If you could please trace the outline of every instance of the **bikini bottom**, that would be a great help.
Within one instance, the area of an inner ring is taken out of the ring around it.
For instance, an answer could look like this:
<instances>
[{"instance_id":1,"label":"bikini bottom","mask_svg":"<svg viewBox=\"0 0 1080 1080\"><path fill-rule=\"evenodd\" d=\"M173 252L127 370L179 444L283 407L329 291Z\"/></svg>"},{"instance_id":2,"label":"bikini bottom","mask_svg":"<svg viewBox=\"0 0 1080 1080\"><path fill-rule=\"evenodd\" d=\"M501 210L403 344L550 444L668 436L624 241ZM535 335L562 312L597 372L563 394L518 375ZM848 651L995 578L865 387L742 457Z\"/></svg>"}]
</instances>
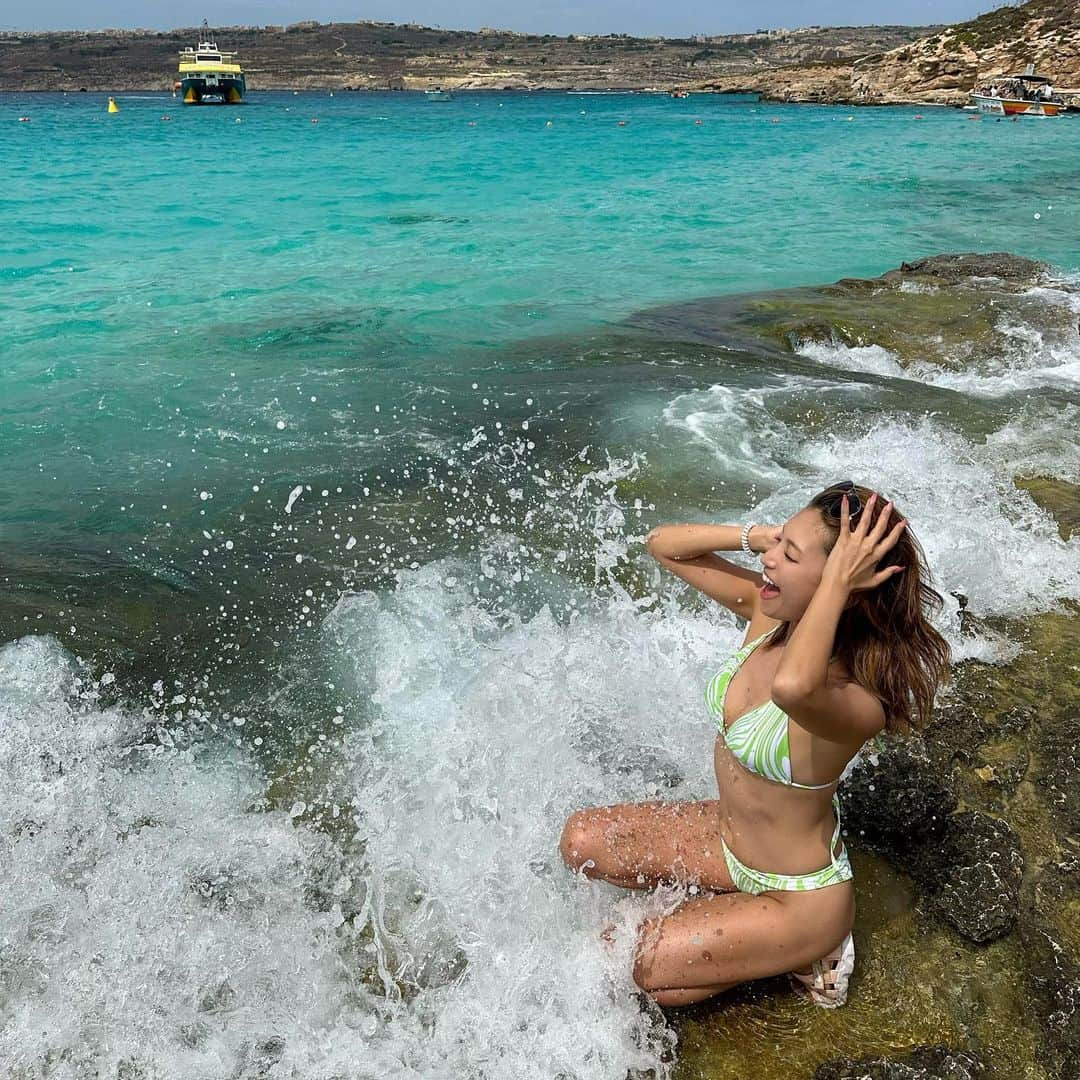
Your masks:
<instances>
[{"instance_id":1,"label":"bikini bottom","mask_svg":"<svg viewBox=\"0 0 1080 1080\"><path fill-rule=\"evenodd\" d=\"M842 844L839 854L835 854L840 832L839 800L834 796L833 801L836 825L830 846L831 860L829 865L815 872L799 875L774 874L748 867L735 856L721 837L722 849L730 876L738 891L755 895L773 891L810 891L851 880L854 875L846 849Z\"/></svg>"}]
</instances>

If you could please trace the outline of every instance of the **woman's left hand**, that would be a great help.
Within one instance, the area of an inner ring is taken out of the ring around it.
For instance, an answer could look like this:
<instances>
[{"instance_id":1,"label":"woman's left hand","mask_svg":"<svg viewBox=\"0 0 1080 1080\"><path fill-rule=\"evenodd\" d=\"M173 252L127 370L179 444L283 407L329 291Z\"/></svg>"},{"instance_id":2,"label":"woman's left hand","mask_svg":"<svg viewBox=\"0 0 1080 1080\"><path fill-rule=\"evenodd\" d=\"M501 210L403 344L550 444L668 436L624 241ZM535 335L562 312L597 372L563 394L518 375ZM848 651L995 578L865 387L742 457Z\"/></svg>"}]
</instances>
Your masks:
<instances>
[{"instance_id":1,"label":"woman's left hand","mask_svg":"<svg viewBox=\"0 0 1080 1080\"><path fill-rule=\"evenodd\" d=\"M872 529L869 523L871 518L870 509L878 498L874 493L869 499L857 526L851 531L848 498L844 496L841 503L840 535L827 560L822 581L831 581L850 591L868 590L875 588L902 571L904 567L893 565L877 570L880 560L894 547L908 522L902 519L886 534L891 516L892 502L886 504Z\"/></svg>"}]
</instances>

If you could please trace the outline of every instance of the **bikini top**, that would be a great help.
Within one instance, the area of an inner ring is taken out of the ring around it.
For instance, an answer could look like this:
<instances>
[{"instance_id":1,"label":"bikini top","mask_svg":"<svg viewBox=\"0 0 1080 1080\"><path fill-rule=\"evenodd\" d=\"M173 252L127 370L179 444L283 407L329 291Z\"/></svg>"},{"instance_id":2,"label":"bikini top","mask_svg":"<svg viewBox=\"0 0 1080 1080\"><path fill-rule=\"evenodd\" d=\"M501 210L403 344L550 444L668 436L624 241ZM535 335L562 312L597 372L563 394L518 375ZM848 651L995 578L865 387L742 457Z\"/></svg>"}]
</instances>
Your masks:
<instances>
[{"instance_id":1,"label":"bikini top","mask_svg":"<svg viewBox=\"0 0 1080 1080\"><path fill-rule=\"evenodd\" d=\"M706 692L706 700L716 719L718 729L728 748L740 763L749 770L771 781L800 789L820 790L834 786L837 781L815 785L797 783L792 779L789 746L789 718L783 710L770 700L741 715L727 727L724 722L724 702L731 679L754 649L774 631L770 630L745 646L730 657L709 683Z\"/></svg>"}]
</instances>

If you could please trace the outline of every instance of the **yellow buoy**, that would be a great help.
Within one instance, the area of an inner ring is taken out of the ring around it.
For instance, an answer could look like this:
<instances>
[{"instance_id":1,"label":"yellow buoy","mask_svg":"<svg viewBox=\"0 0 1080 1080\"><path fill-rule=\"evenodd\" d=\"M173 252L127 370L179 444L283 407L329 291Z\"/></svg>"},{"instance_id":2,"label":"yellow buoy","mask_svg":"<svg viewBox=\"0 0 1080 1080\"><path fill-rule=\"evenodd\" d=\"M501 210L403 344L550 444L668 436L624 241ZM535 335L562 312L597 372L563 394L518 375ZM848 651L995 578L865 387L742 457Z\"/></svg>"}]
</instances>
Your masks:
<instances>
[{"instance_id":1,"label":"yellow buoy","mask_svg":"<svg viewBox=\"0 0 1080 1080\"><path fill-rule=\"evenodd\" d=\"M113 97L108 97L108 113L118 113L120 110Z\"/></svg>"}]
</instances>

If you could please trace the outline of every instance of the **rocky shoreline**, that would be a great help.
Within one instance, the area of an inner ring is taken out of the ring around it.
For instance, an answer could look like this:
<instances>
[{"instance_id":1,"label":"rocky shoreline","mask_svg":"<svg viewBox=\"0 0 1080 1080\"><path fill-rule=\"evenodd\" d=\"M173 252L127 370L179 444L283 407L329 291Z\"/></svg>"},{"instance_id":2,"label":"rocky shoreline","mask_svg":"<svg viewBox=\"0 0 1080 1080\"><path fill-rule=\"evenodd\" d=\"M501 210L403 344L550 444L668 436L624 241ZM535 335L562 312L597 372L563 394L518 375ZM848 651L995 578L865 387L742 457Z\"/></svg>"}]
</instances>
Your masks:
<instances>
[{"instance_id":1,"label":"rocky shoreline","mask_svg":"<svg viewBox=\"0 0 1080 1080\"><path fill-rule=\"evenodd\" d=\"M750 90L776 101L865 105L877 104L958 105L967 103L969 92L983 81L1025 68L1031 62L1039 72L1050 75L1071 103L1080 104L1080 7L1068 0L1031 0L1023 5L1001 7L975 19L942 29L887 51L839 61L820 61L763 72L751 79L727 76L705 83L709 89L721 91Z\"/></svg>"}]
</instances>

